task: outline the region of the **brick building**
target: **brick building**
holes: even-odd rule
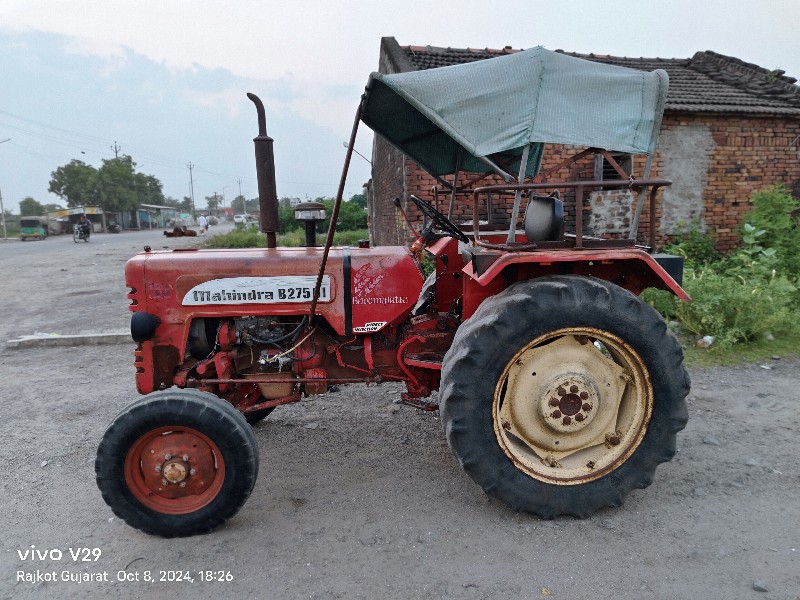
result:
[[[660,240],[693,226],[714,235],[720,250],[734,247],[743,218],[750,209],[748,199],[752,192],[779,183],[800,196],[800,88],[781,71],[772,71],[706,50],[687,59],[631,58],[565,53],[589,60],[647,71],[662,69],[669,73],[670,83],[658,146],[649,177],[672,179],[673,185],[662,193],[657,213],[653,218],[645,208],[639,232],[644,232],[652,217]],[[407,225],[391,201],[413,194],[432,201],[432,188],[442,186],[379,136],[375,136],[369,210],[371,239],[375,245],[404,244],[408,239]],[[382,38],[379,69],[383,73],[397,73],[488,59],[519,50],[464,49],[400,46],[394,38]],[[584,205],[584,227],[587,232],[607,235],[624,234],[629,223],[632,198],[629,192],[594,192]],[[551,180],[608,178],[608,166],[598,154],[553,174]],[[580,148],[547,146],[542,170],[556,165]],[[471,195],[458,194],[453,211],[454,222],[471,219]],[[645,164],[645,156],[616,157],[622,166],[641,179]],[[509,200],[492,207],[495,222],[507,225]],[[574,198],[565,200],[567,223],[574,208]],[[418,218],[411,204],[407,209],[412,218]]]

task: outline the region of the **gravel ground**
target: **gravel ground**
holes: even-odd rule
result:
[[[689,397],[689,425],[680,435],[677,458],[658,468],[653,486],[629,495],[624,508],[601,511],[588,521],[565,518],[548,521],[513,512],[488,497],[462,473],[446,445],[437,413],[427,413],[396,404],[398,385],[354,386],[278,409],[255,429],[261,456],[261,472],[250,500],[228,524],[203,537],[167,540],[144,535],[113,516],[95,487],[93,464],[97,443],[113,416],[135,397],[131,345],[10,349],[0,344],[1,417],[0,458],[7,476],[0,479],[0,507],[3,547],[0,556],[0,598],[241,598],[616,598],[621,599],[730,598],[800,599],[800,469],[797,458],[800,405],[798,357],[736,367],[691,370],[694,387]],[[193,242],[167,240],[156,231],[94,236],[89,244],[77,245],[62,237],[40,242],[0,242],[1,306],[0,342],[35,331],[69,333],[126,329],[128,320],[122,268],[126,259],[146,243],[156,248]],[[187,570],[193,581],[158,581],[163,570],[165,578],[179,579]],[[62,581],[104,576],[110,581]]]

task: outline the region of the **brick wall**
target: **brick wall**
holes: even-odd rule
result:
[[[800,119],[667,113],[664,117],[659,145],[650,177],[671,179],[674,185],[659,195],[659,207],[653,221],[657,227],[659,243],[689,227],[696,226],[716,237],[718,249],[729,250],[735,246],[743,219],[750,209],[748,198],[752,192],[776,184],[782,184],[800,196]],[[432,188],[440,184],[377,136],[373,153],[373,188],[370,200],[371,236],[374,245],[401,244],[409,239],[408,228],[392,201],[399,196],[405,205],[409,193],[433,202]],[[630,195],[616,193],[593,196],[584,203],[584,225],[586,233],[624,235],[630,225],[625,214],[632,202]],[[593,179],[594,161],[588,158],[552,175],[550,180]],[[493,198],[492,215],[494,221],[507,227],[513,197]],[[454,209],[453,220],[457,222],[472,219],[471,195],[459,194]],[[579,148],[552,146],[546,152],[543,169],[556,165]],[[564,195],[567,231],[574,231],[574,195],[570,192]],[[640,240],[644,240],[651,221],[650,210],[645,206],[639,231]],[[634,173],[641,178],[644,169],[645,157],[634,157]],[[450,196],[439,195],[439,208],[446,214]],[[411,220],[422,221],[413,205],[406,205]],[[485,208],[479,216],[487,219]]]

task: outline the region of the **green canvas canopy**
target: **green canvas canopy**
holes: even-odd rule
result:
[[[526,172],[527,177],[537,174],[545,143],[569,144],[634,154],[652,154],[655,148],[668,87],[668,78],[665,70],[646,72],[588,61],[537,47],[510,55],[453,66],[394,74],[372,73],[362,103],[362,121],[433,175],[440,176],[458,171],[487,172],[492,170],[481,157],[485,157],[516,175],[524,147],[531,144]]]

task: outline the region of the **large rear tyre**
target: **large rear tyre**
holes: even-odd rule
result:
[[[255,436],[243,416],[226,402],[209,393],[184,389],[159,391],[145,396],[124,409],[109,426],[98,448],[95,466],[97,483],[104,499],[116,515],[130,525],[147,533],[164,537],[187,536],[209,532],[235,515],[243,505],[253,489],[258,471],[258,451]]]
[[[605,281],[575,276],[557,276],[517,283],[487,301],[460,327],[444,362],[440,400],[441,416],[448,442],[465,471],[490,495],[498,498],[514,509],[550,518],[563,514],[584,518],[601,508],[620,506],[631,489],[648,487],[658,464],[670,460],[675,453],[676,435],[687,423],[686,398],[690,385],[681,347],[656,311],[628,291]]]

